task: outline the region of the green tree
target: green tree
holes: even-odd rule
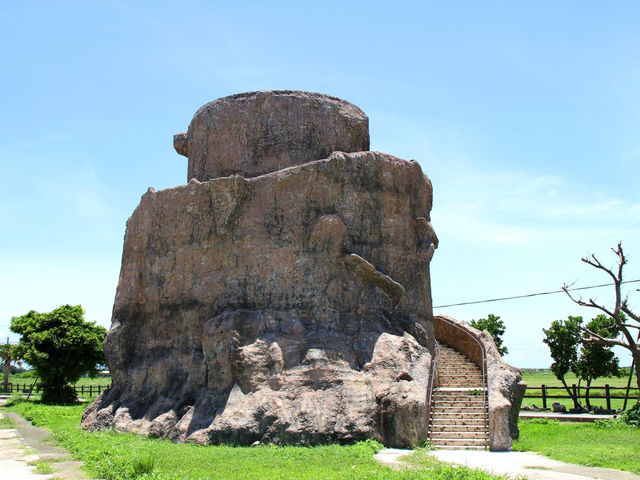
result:
[[[622,243],[620,241],[615,248],[611,249],[617,258],[617,265],[613,267],[607,267],[594,255],[582,258],[583,262],[592,267],[603,272],[613,280],[614,298],[612,306],[606,306],[591,298],[585,300],[579,296],[575,296],[571,293],[570,286],[565,284],[562,288],[572,301],[578,305],[596,309],[614,320],[618,334],[614,336],[606,336],[584,327],[584,331],[586,335],[585,342],[599,343],[609,346],[619,346],[629,350],[632,357],[632,365],[635,371],[637,385],[640,389],[640,316],[631,310],[630,293],[624,293],[622,285],[625,283],[623,279],[623,269],[628,260],[623,251]]]
[[[581,331],[582,317],[576,316],[569,316],[567,320],[555,320],[548,329],[543,329],[545,336],[543,342],[548,345],[552,357],[554,361],[551,366],[551,370],[560,381],[573,401],[575,409],[581,409],[582,407],[577,396],[568,386],[565,380],[565,376],[576,367],[574,367],[578,359],[578,347],[581,342]]]
[[[622,285],[624,284],[623,275],[624,266],[629,262],[623,250],[622,242],[618,242],[617,247],[611,249],[617,258],[617,265],[613,267],[607,267],[594,255],[582,258],[583,263],[602,271],[613,280],[614,294],[614,302],[609,306],[599,303],[592,298],[585,300],[579,296],[574,296],[570,291],[569,285],[564,284],[563,289],[572,301],[579,305],[597,309],[614,320],[619,333],[613,337],[605,336],[595,332],[585,329],[587,335],[586,342],[601,343],[608,346],[619,346],[629,350],[632,357],[632,367],[635,372],[637,385],[640,389],[640,315],[631,310],[630,292],[624,293]],[[640,412],[640,402],[639,400],[631,410],[633,412]],[[626,422],[632,417],[624,416]]]
[[[8,391],[9,387],[9,377],[11,369],[12,363],[16,361],[17,357],[16,346],[9,343],[9,339],[7,337],[7,343],[0,345],[0,359],[3,361],[4,371],[3,390]]]
[[[81,306],[63,305],[48,313],[29,312],[22,316],[12,318],[10,330],[22,336],[20,342],[17,346],[18,355],[34,367],[42,382],[43,392],[42,401],[50,403],[69,403],[76,400],[75,390],[68,384],[77,381],[83,374],[96,375],[98,365],[104,364],[105,360],[102,345],[106,332],[105,328],[84,320],[84,312]]]
[[[586,384],[585,401],[587,408],[591,408],[589,390],[592,381],[600,377],[615,376],[620,376],[619,360],[609,346],[601,343],[596,343],[587,341],[589,337],[585,330],[597,333],[606,338],[615,338],[619,333],[614,319],[603,314],[597,316],[587,323],[582,331],[581,345],[580,350],[580,356],[571,369],[579,378],[580,382],[584,380]]]
[[[471,326],[479,330],[485,330],[492,335],[493,338],[499,353],[502,356],[508,353],[508,348],[503,345],[502,335],[505,333],[505,326],[500,317],[493,314],[488,314],[487,318],[481,318],[477,320],[473,319],[469,322]]]

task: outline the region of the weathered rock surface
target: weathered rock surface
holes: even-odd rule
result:
[[[235,95],[216,100],[201,107],[195,115],[187,131],[174,136],[174,147],[178,153],[188,157],[188,180],[195,178],[201,181],[235,174],[250,177],[272,172],[288,167],[328,157],[334,151],[350,152],[365,151],[369,149],[368,118],[358,107],[341,99],[321,94],[296,91],[261,91]]]
[[[190,184],[156,192],[150,188],[127,223],[121,271],[110,330],[104,344],[114,386],[86,410],[82,427],[92,429],[110,427],[183,441],[249,444],[259,440],[289,443],[347,442],[371,437],[393,446],[407,446],[426,426],[426,399],[433,345],[429,265],[437,240],[428,221],[433,192],[419,165],[377,152],[329,153],[337,148],[367,147],[366,117],[351,104],[328,97],[286,92],[262,92],[221,99],[243,105],[249,113],[262,101],[259,111],[240,117],[241,108],[209,104],[197,113],[186,137],[176,141],[189,155]],[[265,115],[265,104],[283,126],[279,134],[262,138],[255,129]],[[234,143],[228,135],[255,135],[262,150]],[[344,124],[332,114],[334,108],[347,109],[358,121]],[[288,121],[315,134],[288,135],[297,131]],[[313,116],[307,111],[309,99],[319,102]],[[226,112],[221,126],[212,111]],[[347,145],[340,143],[344,138],[357,140]]]

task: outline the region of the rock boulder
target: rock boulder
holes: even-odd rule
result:
[[[369,150],[368,118],[358,107],[341,99],[321,94],[296,91],[262,91],[235,95],[216,100],[205,105],[197,111],[187,131],[174,136],[174,146],[177,152],[188,157],[188,180],[195,178],[201,181],[234,174],[250,177],[272,172],[291,166],[328,157],[334,151],[353,152]]]

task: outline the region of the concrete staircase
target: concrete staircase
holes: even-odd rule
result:
[[[429,438],[435,448],[444,449],[485,449],[489,447],[488,415],[487,405],[483,403],[483,379],[481,370],[469,359],[465,355],[443,344],[440,344],[440,353],[437,364],[437,382],[432,393],[429,429]]]

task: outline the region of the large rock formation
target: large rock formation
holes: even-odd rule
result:
[[[114,385],[86,410],[82,426],[92,429],[110,427],[183,441],[249,444],[259,440],[289,443],[343,442],[372,438],[394,446],[406,446],[426,433],[426,407],[433,342],[429,266],[437,242],[429,221],[432,198],[431,184],[417,164],[368,149],[368,119],[357,107],[341,100],[317,94],[284,91],[244,94],[221,99],[204,106],[196,114],[187,133],[174,137],[175,150],[189,157],[189,184],[157,192],[150,188],[127,223],[122,264],[111,327],[104,344]]]

